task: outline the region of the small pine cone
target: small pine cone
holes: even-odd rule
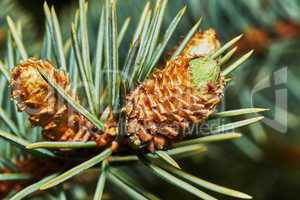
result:
[[[220,45],[218,40],[216,39],[214,31],[210,29],[209,31],[197,33],[184,50],[182,54],[173,60],[168,61],[162,70],[158,70],[152,74],[150,78],[140,85],[127,96],[125,109],[127,120],[127,132],[130,144],[137,148],[146,146],[152,152],[158,149],[162,149],[169,144],[182,138],[186,129],[192,124],[203,122],[207,117],[213,113],[223,94],[224,84],[224,78],[220,71],[217,61],[206,56],[218,49]]]
[[[43,128],[43,134],[45,138],[55,141],[85,141],[92,140],[97,142],[98,146],[105,146],[110,143],[114,139],[117,130],[116,126],[116,122],[113,118],[112,114],[110,112],[108,119],[109,123],[106,123],[104,131],[99,130],[83,116],[78,113],[65,102],[42,77],[37,70],[39,68],[43,69],[50,77],[54,81],[66,91],[74,100],[78,101],[75,95],[71,91],[68,76],[64,73],[54,68],[52,64],[48,62],[31,58],[18,65],[13,69],[12,74],[11,87],[12,85],[12,97],[17,103],[18,109],[27,113],[32,124]]]

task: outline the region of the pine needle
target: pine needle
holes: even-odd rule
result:
[[[101,174],[98,180],[97,187],[96,185],[96,190],[94,196],[94,200],[98,200],[102,199],[102,195],[104,190],[104,186],[106,181],[107,171],[108,164],[106,160],[105,159],[102,163],[101,172]]]
[[[180,167],[174,159],[165,152],[163,151],[156,151],[155,154],[167,163],[175,167],[180,169]]]
[[[57,92],[68,102],[68,104],[78,112],[84,116],[100,130],[102,130],[104,125],[102,124],[104,123],[99,120],[98,120],[96,116],[93,115],[89,112],[83,107],[69,96],[59,85],[52,81],[50,77],[42,70],[44,69],[38,69],[38,70],[42,76],[51,86]]]
[[[229,117],[242,115],[256,113],[267,111],[270,109],[258,108],[242,108],[244,109],[239,109],[226,111],[215,113],[214,116],[219,117]]]
[[[18,181],[27,180],[32,178],[30,174],[18,173],[7,173],[3,174],[0,174],[0,181]]]
[[[134,194],[133,198],[138,197],[140,193],[141,194],[147,199],[155,200],[159,200],[159,198],[154,195],[150,193],[142,187],[129,176],[124,172],[115,167],[110,167],[109,170],[109,174],[113,175],[116,178],[121,182],[123,183],[125,187],[129,187],[132,188],[133,193],[132,194]],[[131,194],[127,193],[130,195],[132,195]],[[135,196],[136,195],[138,196]]]
[[[239,133],[232,132],[230,133],[226,133],[222,134],[212,135],[202,137],[194,139],[192,139],[176,143],[174,146],[178,147],[183,146],[196,144],[203,143],[214,142],[228,140],[236,139],[241,137],[242,135]]]
[[[2,62],[1,60],[0,62],[0,71],[2,72],[5,77],[7,81],[10,81],[11,75],[9,70]]]
[[[19,51],[21,56],[23,60],[26,60],[28,57],[28,55],[26,51],[23,43],[20,36],[17,31],[16,26],[12,19],[8,16],[7,17],[7,21],[12,35],[16,43],[18,50]]]
[[[81,37],[81,53],[86,76],[88,80],[92,80],[91,64],[90,59],[89,42],[88,35],[87,16],[87,3],[85,3],[85,0],[80,0],[79,3],[79,20],[80,34],[79,34]]]
[[[96,110],[96,106],[95,97],[93,94],[94,88],[93,90],[93,85],[92,81],[87,74],[86,70],[83,63],[82,56],[80,50],[76,32],[76,28],[74,24],[72,24],[72,37],[73,49],[75,56],[79,73],[82,80],[84,86],[84,90],[87,98],[89,107],[92,113],[95,115],[97,114]]]
[[[10,130],[12,131],[17,135],[21,137],[20,131],[19,130],[17,126],[14,122],[14,121],[11,120],[8,114],[7,112],[6,114],[6,110],[5,112],[0,106],[0,118],[2,118],[2,119]]]
[[[69,149],[86,148],[92,148],[96,147],[96,142],[92,141],[82,142],[77,141],[73,141],[69,142],[38,142],[30,144],[25,147],[28,149],[36,149],[40,148],[51,149],[62,149],[66,148]]]
[[[262,116],[260,117],[256,117],[243,120],[222,125],[215,128],[211,131],[211,134],[213,134],[226,131],[236,129],[234,128],[239,128],[250,124],[255,123],[263,119],[264,117]]]
[[[51,175],[33,184],[26,187],[20,191],[15,194],[15,195],[10,198],[10,200],[20,200],[33,193],[38,191],[40,187],[40,186],[57,176],[57,174],[52,174],[54,175]]]
[[[196,33],[200,26],[202,19],[201,17],[188,33],[185,37],[184,39],[174,53],[171,58],[172,59],[173,59],[179,55],[183,50],[190,40],[195,33]]]
[[[146,159],[142,157],[140,157],[141,161],[150,169],[157,175],[168,182],[190,193],[202,199],[209,200],[215,200],[217,199],[203,192],[186,182],[172,175],[166,171],[159,167],[153,164]]]
[[[56,177],[44,184],[40,187],[40,190],[45,190],[60,184],[61,183],[69,179],[87,169],[97,164],[105,159],[109,156],[111,155],[112,151],[111,149],[107,149],[98,155],[71,169]]]
[[[101,84],[104,84],[104,69],[103,65],[104,61],[103,62],[104,42],[104,38],[105,40],[104,34],[104,30],[105,26],[104,21],[104,9],[102,8],[100,20],[99,21],[97,39],[97,44],[96,51],[94,59],[95,77],[94,76],[95,89],[95,93],[96,103],[100,104],[101,90],[105,87]],[[100,105],[97,106],[100,107]]]
[[[218,64],[221,66],[227,62],[233,55],[236,51],[237,49],[237,47],[234,47],[233,49],[228,52],[220,59]]]
[[[240,35],[236,37],[231,40],[223,45],[223,46],[212,55],[212,58],[217,58],[219,56],[232,46],[239,40],[241,39],[243,35]]]
[[[7,131],[0,130],[0,138],[2,138],[15,145],[23,149],[26,149],[26,146],[30,144],[29,143],[28,141],[21,138],[13,135],[9,133],[5,132]],[[41,155],[44,155],[54,157],[55,155],[55,154],[47,150],[43,149],[38,149],[36,150],[31,150],[32,153],[37,153]]]
[[[114,184],[122,190],[120,191],[123,191],[127,193],[131,198],[131,199],[138,200],[149,200],[144,195],[136,191],[134,187],[129,186],[113,174],[111,172],[109,173],[108,174],[108,179]]]
[[[147,70],[144,75],[142,80],[148,77],[149,73],[150,74],[157,63],[170,39],[178,25],[184,14],[186,10],[186,7],[185,7],[181,9],[172,21],[169,26],[164,35],[162,40],[157,46],[152,58],[149,63],[148,62],[149,67],[147,67]]]
[[[202,179],[189,174],[172,166],[163,164],[159,164],[163,167],[170,172],[188,181],[201,187],[203,187],[209,190],[213,191],[226,195],[238,198],[245,199],[252,199],[252,197],[244,193],[234,190],[212,183]]]
[[[251,51],[250,51],[246,54],[244,55],[236,61],[226,68],[223,72],[224,76],[226,76],[232,72],[239,66],[243,63],[252,55],[253,51],[252,49]]]
[[[124,37],[128,29],[129,25],[131,21],[131,17],[127,17],[124,22],[122,26],[118,35],[118,39],[117,41],[118,47],[120,47]]]

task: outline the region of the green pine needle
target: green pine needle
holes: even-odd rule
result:
[[[18,181],[27,180],[32,178],[30,174],[16,173],[9,173],[5,174],[0,174],[0,181]]]
[[[251,51],[250,51],[246,54],[244,55],[236,61],[227,67],[223,72],[224,76],[226,76],[228,75],[232,72],[243,63],[252,55],[253,51],[252,49]]]
[[[67,69],[66,65],[66,61],[64,53],[62,38],[61,34],[60,27],[56,12],[52,6],[51,11],[50,10],[46,2],[44,4],[44,12],[46,17],[47,27],[50,33],[54,50],[55,55],[58,65],[61,69],[65,70]]]
[[[96,156],[73,168],[54,178],[47,182],[41,186],[40,185],[40,190],[45,190],[60,184],[78,174],[85,170],[90,168],[95,165],[99,163],[111,155],[112,151],[111,149],[107,149],[103,151],[103,152]]]
[[[250,124],[255,123],[263,119],[264,117],[262,116],[260,117],[256,117],[243,120],[222,125],[215,128],[211,131],[211,134],[213,134],[226,131],[231,130],[245,126]]]
[[[111,103],[114,111],[117,112],[119,109],[120,104],[119,106],[120,99],[119,101],[120,95],[120,84],[121,82],[119,74],[119,60],[118,41],[118,34],[117,21],[116,0],[114,0],[112,1],[111,10],[112,8],[111,12],[112,18],[111,16],[112,36],[112,42],[111,40],[112,48],[112,57],[109,59],[112,59],[112,85],[113,86],[112,91],[112,101]]]
[[[233,49],[228,52],[220,59],[218,64],[221,66],[224,64],[233,56],[237,49],[237,47],[234,47]]]
[[[172,56],[171,60],[172,59],[173,59],[179,55],[184,49],[185,47],[188,43],[192,37],[198,30],[200,26],[202,19],[201,17],[188,33],[185,37],[184,39],[176,50]]]
[[[184,181],[172,175],[166,171],[159,167],[153,164],[149,161],[143,157],[140,157],[141,161],[158,176],[170,183],[192,194],[202,199],[209,200],[215,200],[217,199],[201,191],[195,187]]]
[[[17,125],[10,119],[9,114],[0,107],[0,120],[2,117],[2,120],[6,123],[7,127],[9,127],[10,130],[16,134],[16,135],[21,136],[20,131],[18,129]]]
[[[167,163],[179,169],[181,169],[177,162],[168,154],[164,151],[156,151],[155,153],[156,155]]]
[[[166,31],[164,35],[162,40],[157,46],[152,59],[151,60],[148,65],[149,65],[148,69],[147,69],[143,78],[147,78],[152,71],[161,56],[167,45],[170,39],[178,25],[184,14],[186,10],[186,7],[185,7],[181,9],[172,21]]]
[[[76,110],[76,111],[84,116],[100,130],[102,130],[104,125],[102,124],[104,123],[99,120],[98,120],[96,116],[93,115],[89,112],[87,110],[74,100],[57,84],[42,70],[44,69],[38,69],[39,72],[42,76],[58,93],[59,94],[68,102],[70,106]]]
[[[223,45],[220,49],[215,52],[214,53],[212,56],[213,59],[218,57],[219,56],[231,47],[239,40],[241,39],[243,35],[239,35]]]
[[[28,55],[26,51],[23,43],[20,36],[17,31],[16,26],[12,19],[8,16],[7,17],[7,22],[9,26],[10,30],[11,33],[16,43],[18,51],[19,51],[21,56],[23,60],[26,60],[28,57]]]
[[[88,31],[87,22],[87,6],[85,2],[85,0],[79,0],[79,23],[81,40],[81,53],[83,62],[84,70],[88,80],[92,80],[91,64],[90,60],[89,43],[88,34],[87,29]]]
[[[45,183],[54,178],[58,175],[56,174],[52,174],[54,175],[51,175],[33,184],[26,187],[20,191],[15,194],[15,195],[10,198],[10,200],[20,200],[31,194],[33,194],[33,193],[38,191],[41,185],[45,184]]]
[[[118,39],[117,41],[118,47],[120,47],[124,37],[125,36],[128,29],[129,25],[131,21],[131,17],[127,17],[124,22],[122,26],[118,35]]]
[[[150,8],[150,1],[148,1],[145,5],[140,17],[139,16],[139,21],[136,29],[135,32],[133,39],[133,41],[131,42],[137,41],[140,36],[142,32],[142,28],[143,30],[145,20],[149,12]]]
[[[133,189],[134,191],[133,195],[137,194],[141,194],[147,199],[155,200],[159,200],[160,198],[157,197],[151,193],[150,193],[141,186],[136,182],[129,176],[124,172],[115,167],[110,167],[109,170],[109,174],[113,175],[116,178],[121,182],[119,183],[123,183],[125,187],[127,186]],[[132,197],[135,198],[135,196]],[[120,186],[122,185],[118,185]],[[121,188],[123,187],[119,187]]]
[[[104,31],[103,31],[105,27],[104,20],[104,9],[102,8],[100,20],[99,21],[97,37],[97,43],[96,52],[94,58],[95,77],[94,78],[95,90],[94,94],[95,93],[96,102],[98,102],[98,104],[103,103],[100,101],[101,93],[102,91],[103,93],[103,88],[104,88],[102,84],[103,84],[104,79],[103,75],[104,75],[103,59],[104,45],[104,39],[105,39],[104,35]],[[97,106],[100,107],[100,105]]]
[[[29,145],[29,142],[19,137],[6,132],[7,131],[0,130],[0,138],[2,138],[11,143],[21,148],[22,149],[26,149],[26,146]],[[47,150],[43,149],[37,149],[39,150],[34,150],[28,151],[34,153],[38,153],[40,155],[44,155],[52,157],[56,155]]]
[[[130,86],[134,85],[136,82],[139,74],[142,67],[142,62],[146,55],[145,51],[146,53],[147,36],[148,36],[147,33],[148,33],[150,28],[151,14],[152,13],[151,10],[149,10],[146,15],[144,22],[143,27],[140,34],[140,38],[137,38],[139,39],[133,41],[135,45],[135,42],[139,42],[139,48],[136,56],[135,61],[132,66],[130,77],[131,75],[131,77],[129,81]]]
[[[170,172],[177,176],[186,180],[199,186],[199,187],[203,187],[209,190],[213,191],[226,195],[238,198],[245,199],[252,199],[252,197],[244,193],[234,190],[221,186],[215,184],[189,174],[172,166],[168,165],[162,164],[162,168],[163,167]]]
[[[44,38],[43,45],[41,52],[41,58],[50,60],[52,55],[52,48],[53,44],[52,46],[51,34],[48,26],[46,26],[45,34]]]
[[[96,190],[94,196],[94,200],[98,200],[102,199],[102,195],[104,190],[104,186],[106,181],[107,171],[108,164],[106,160],[105,159],[102,163],[101,171],[101,175],[99,177],[98,184],[97,182]]]
[[[51,10],[52,19],[54,35],[53,38],[53,44],[55,44],[56,45],[59,66],[61,69],[65,70],[67,69],[66,64],[66,60],[65,58],[63,44],[62,39],[59,22],[58,21],[57,15],[55,11],[54,7],[52,7]]]
[[[0,71],[2,72],[8,82],[10,80],[11,76],[9,69],[1,62],[3,61],[0,61]]]
[[[229,117],[242,115],[256,113],[267,111],[270,109],[260,108],[245,108],[243,109],[239,109],[226,111],[215,113],[214,116],[219,117]]]
[[[191,145],[187,145],[178,147],[175,145],[177,147],[166,151],[167,154],[171,156],[178,157],[186,157],[190,155],[199,154],[207,151],[207,149],[204,145],[198,144],[195,144]]]
[[[86,148],[92,148],[96,147],[96,142],[92,141],[82,142],[70,141],[72,142],[49,142],[45,141],[47,142],[38,142],[30,144],[25,147],[28,149],[36,149],[40,148],[51,149],[62,149],[66,148],[69,149]]]
[[[129,186],[127,183],[121,180],[116,176],[113,173],[109,172],[108,174],[108,178],[110,181],[111,182],[121,189],[121,191],[123,191],[128,194],[131,198],[131,199],[138,200],[149,200],[142,194],[135,190],[137,188],[135,187]]]
[[[73,49],[75,56],[78,69],[84,88],[85,93],[87,98],[88,104],[91,111],[95,116],[96,114],[96,108],[95,97],[93,94],[94,89],[93,88],[92,80],[89,78],[88,73],[85,68],[80,50],[79,44],[77,36],[76,28],[74,24],[72,24],[72,43]]]
[[[170,155],[163,151],[156,151],[155,153],[156,155],[167,163],[179,169],[180,169],[180,166],[178,164]]]
[[[187,157],[191,155],[203,153],[203,152],[207,151],[207,148],[203,145],[196,144],[194,145],[187,145],[174,148],[164,151],[166,153],[170,156],[179,157]],[[139,161],[139,158],[135,155],[130,155],[126,156],[113,156],[110,158],[110,162],[126,162]],[[146,156],[149,158],[156,159],[158,159],[161,158],[156,155],[151,153],[147,153]]]
[[[251,140],[246,137],[244,137],[239,140],[232,141],[241,152],[242,152],[251,159],[255,161],[260,161],[264,156],[263,150],[256,144]]]
[[[1,166],[3,166],[7,168],[12,172],[18,171],[17,170],[17,169],[13,162],[11,160],[4,158],[0,158],[0,162]]]
[[[211,142],[215,142],[227,140],[237,139],[241,137],[242,135],[239,133],[232,132],[230,133],[219,134],[206,136],[194,139],[187,140],[180,142],[176,143],[175,146],[178,147],[189,145],[191,145]]]

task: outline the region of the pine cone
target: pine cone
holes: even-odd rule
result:
[[[137,148],[146,146],[151,151],[158,149],[162,149],[169,144],[182,138],[186,129],[192,124],[204,122],[203,121],[212,113],[219,102],[223,94],[224,82],[224,77],[220,73],[220,69],[216,61],[212,59],[207,55],[215,51],[220,45],[217,39],[214,31],[210,29],[204,33],[202,32],[197,33],[184,50],[182,54],[173,60],[170,60],[162,70],[157,70],[150,78],[140,85],[127,96],[125,110],[127,118],[127,131],[130,143]]]
[[[73,99],[78,101],[75,95],[71,93],[68,75],[54,68],[52,64],[48,62],[31,58],[20,64],[15,67],[12,72],[12,78],[11,82],[12,90],[12,97],[17,103],[18,109],[27,113],[32,124],[43,128],[43,134],[47,139],[57,141],[86,141],[91,140],[96,141],[99,146],[105,146],[110,143],[114,139],[116,132],[116,122],[110,112],[109,123],[106,123],[104,131],[99,130],[83,116],[79,114],[64,101],[42,77],[37,70],[39,68],[43,69],[51,78],[54,81],[66,91]]]

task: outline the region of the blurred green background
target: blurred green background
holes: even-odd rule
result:
[[[224,42],[244,32],[244,37],[239,43],[239,54],[254,48],[255,53],[247,64],[235,72],[235,78],[226,92],[224,108],[229,109],[244,107],[265,107],[271,110],[264,115],[268,119],[275,119],[271,125],[266,121],[260,124],[255,124],[241,130],[245,136],[241,140],[214,145],[210,145],[207,153],[200,156],[192,156],[179,161],[181,166],[193,174],[219,184],[240,190],[249,194],[260,200],[298,199],[300,194],[300,137],[298,131],[300,127],[299,111],[300,85],[299,73],[300,59],[300,1],[294,0],[169,0],[165,21],[166,25],[181,7],[188,5],[186,15],[176,32],[177,34],[169,45],[169,49],[178,43],[180,36],[184,35],[193,24],[202,16],[202,30],[211,27],[218,32],[220,39]],[[44,30],[43,0],[0,0],[0,43],[3,48],[7,37],[5,17],[9,15],[16,19],[21,19],[25,30],[23,35],[25,43],[31,44],[32,51],[40,47]],[[180,191],[148,173],[144,175],[143,170],[133,165],[134,170],[128,171],[129,175],[136,180],[140,179],[144,186],[165,199],[193,199],[194,197]],[[70,32],[69,22],[73,18],[72,14],[78,3],[74,0],[48,0],[49,5],[54,5],[59,15],[62,31],[67,36]],[[118,0],[120,25],[126,17],[133,16],[130,27],[133,27],[146,1],[142,0]],[[90,39],[96,41],[97,26],[100,12],[99,5],[103,2],[99,0],[89,0],[90,8],[89,17]],[[78,188],[79,197],[81,194],[83,199],[88,199],[89,189],[82,191]],[[115,199],[125,198],[109,187]],[[134,29],[130,28],[125,38],[130,39]],[[126,55],[128,47],[123,46],[121,57]],[[268,86],[254,93],[255,89],[260,85]],[[283,95],[277,101],[275,96],[279,94]],[[278,78],[283,80],[277,85]],[[92,48],[96,42],[90,44]],[[113,198],[108,195],[108,199]],[[224,199],[223,195],[220,199]]]

